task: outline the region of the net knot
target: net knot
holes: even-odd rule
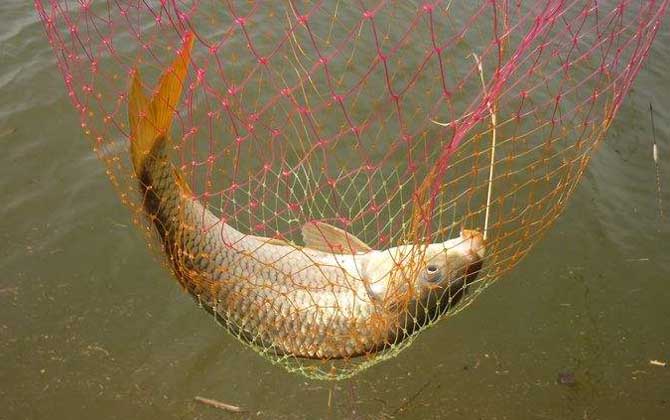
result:
[[[422,5],[422,10],[426,13],[430,14],[433,12],[434,8],[434,4],[430,3],[426,3]]]

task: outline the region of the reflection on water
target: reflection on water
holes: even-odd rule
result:
[[[183,293],[148,253],[143,239],[133,226],[79,130],[78,121],[64,94],[63,84],[30,3],[13,0],[0,3],[2,26],[0,37],[0,82],[4,100],[0,104],[0,187],[4,201],[0,211],[0,385],[1,418],[219,418],[227,414],[192,402],[196,394],[239,405],[264,418],[355,417],[561,419],[665,418],[670,410],[670,369],[649,364],[650,360],[670,361],[670,255],[667,250],[670,228],[658,220],[648,107],[653,102],[662,169],[667,175],[670,162],[670,81],[670,36],[667,29],[660,31],[647,63],[562,219],[518,269],[483,294],[469,309],[423,334],[409,350],[349,381],[334,383],[309,381],[271,365],[230,338]],[[670,203],[670,183],[666,182],[663,200]]]

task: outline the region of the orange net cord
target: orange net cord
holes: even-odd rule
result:
[[[311,377],[337,379],[348,377],[407,348],[422,330],[460,311],[523,258],[561,213],[642,66],[669,2],[549,0],[545,2],[361,1],[294,1],[277,2],[178,0],[36,0],[36,6],[82,128],[137,225],[145,231],[148,242],[188,292],[232,334],[274,363]],[[140,121],[164,121],[161,140]],[[140,156],[139,136],[151,144]]]

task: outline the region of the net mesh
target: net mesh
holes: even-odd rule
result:
[[[489,285],[515,266],[560,214],[645,59],[669,1],[558,1],[535,2],[298,1],[283,2],[154,0],[36,0],[36,6],[83,129],[136,223],[145,231],[151,247],[168,256],[167,264],[187,290],[235,336],[275,363],[312,377],[332,379],[348,377],[405,349],[422,330],[467,306]],[[190,193],[190,199],[203,205],[199,223],[183,211],[160,217],[166,195],[154,194],[161,202],[151,213],[146,204],[153,187],[134,170],[128,146],[133,140],[128,115],[131,77],[141,73],[144,95],[155,94],[160,75],[174,69],[176,56],[188,61],[183,87],[168,134],[167,159]],[[414,285],[424,275],[427,246],[460,236],[463,230],[484,232],[487,251],[476,269],[452,278],[451,286],[437,287],[427,299]],[[329,242],[345,281],[333,282],[303,237],[303,226],[315,221],[347,232],[344,250]],[[409,257],[393,258],[383,298],[375,299],[357,261],[372,250],[353,246],[354,236],[380,256],[405,244]],[[262,257],[264,249],[293,249],[275,258]],[[206,229],[210,248],[192,248]],[[309,266],[292,261],[291,257],[298,254],[313,262]],[[360,292],[354,303],[337,300]],[[242,234],[228,242],[229,227]],[[206,270],[226,271],[226,276],[207,275]],[[194,43],[189,57],[185,55],[190,38]]]

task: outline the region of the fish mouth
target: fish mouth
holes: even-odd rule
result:
[[[476,230],[470,230],[464,229],[461,233],[461,238],[463,239],[462,246],[463,251],[471,262],[466,266],[464,278],[466,288],[477,277],[482,268],[484,259],[486,252],[485,240],[482,234]]]
[[[486,250],[484,237],[478,230],[474,230],[465,229],[461,231],[460,236],[462,240],[460,244],[456,248],[464,254],[468,256],[475,261],[481,261],[485,256]]]

